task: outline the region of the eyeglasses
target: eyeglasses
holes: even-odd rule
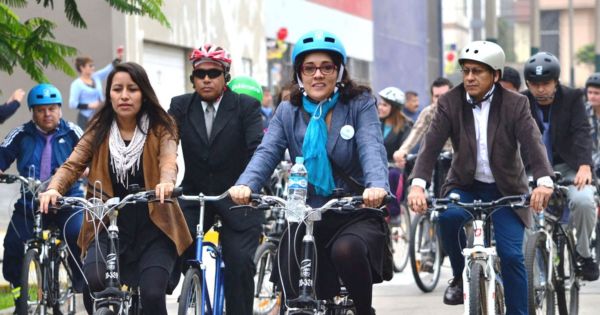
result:
[[[315,74],[317,70],[320,70],[322,74],[327,75],[332,74],[337,68],[336,64],[330,63],[324,63],[320,65],[322,66],[317,67],[316,65],[312,64],[305,64],[301,66],[301,70],[302,74],[309,76],[311,76]]]
[[[459,70],[462,72],[463,76],[468,76],[471,72],[474,76],[478,76],[480,75],[486,71],[486,69],[478,68],[463,68]]]
[[[203,79],[207,76],[211,79],[215,79],[223,74],[223,71],[218,69],[210,69],[206,70],[202,69],[197,69],[193,71],[193,75],[198,78]]]

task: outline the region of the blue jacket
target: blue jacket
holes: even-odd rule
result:
[[[347,104],[338,101],[334,108],[328,133],[327,150],[329,157],[348,175],[367,188],[372,187],[383,188],[389,192],[387,159],[382,137],[380,122],[377,114],[375,98],[367,94],[363,94],[353,99]],[[280,104],[271,120],[268,130],[247,167],[236,183],[246,185],[254,192],[258,192],[269,178],[278,163],[282,160],[285,150],[289,149],[290,156],[293,162],[296,156],[302,156],[302,146],[307,125],[306,115],[302,109],[286,101]],[[316,195],[309,184],[308,204],[314,207],[321,206],[327,199]],[[337,188],[342,188],[347,192],[352,192],[351,186],[344,182],[342,178],[334,173],[334,180]],[[354,129],[354,135],[345,140],[340,133],[344,126],[345,130]]]
[[[0,146],[0,169],[5,172],[16,159],[18,173],[23,176],[28,177],[31,169],[35,178],[39,178],[40,174],[41,155],[45,144],[45,140],[39,132],[33,121],[30,121],[10,131]],[[52,173],[65,162],[70,155],[82,134],[82,130],[75,124],[71,122],[67,122],[61,119],[57,128],[56,134],[52,140]],[[77,181],[68,192],[65,196],[83,196],[83,192],[80,187],[82,181]],[[24,202],[23,196],[17,203]],[[31,196],[27,196],[29,201]]]

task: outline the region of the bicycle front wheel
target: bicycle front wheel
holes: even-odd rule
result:
[[[394,272],[398,273],[403,271],[408,263],[409,257],[409,244],[411,223],[410,218],[410,213],[405,203],[400,203],[400,223],[396,226],[390,226],[390,234],[393,252]]]
[[[27,314],[36,314],[45,313],[46,305],[45,307],[43,296],[43,280],[42,267],[39,260],[37,250],[33,249],[29,249],[26,253],[23,263],[21,275],[21,286],[19,304],[17,307],[21,310],[27,311]]]
[[[76,299],[73,287],[73,273],[68,263],[68,253],[66,247],[61,247],[58,253],[59,255],[54,275],[54,281],[55,299],[53,307],[54,309],[54,313],[74,315],[76,312]]]
[[[472,263],[470,268],[469,291],[469,298],[467,302],[469,303],[469,315],[479,315],[487,313],[486,292],[487,294],[486,285],[486,281],[483,266],[478,263]]]
[[[533,314],[542,315],[542,314],[551,315],[555,313],[555,294],[552,283],[554,277],[549,272],[550,260],[549,254],[546,248],[546,234],[538,232],[528,237],[525,249],[525,264],[528,280],[528,304],[529,314]],[[552,267],[550,270],[555,270]]]
[[[575,250],[572,242],[565,236],[559,236],[557,243],[557,253],[559,262],[557,268],[556,295],[559,312],[561,315],[574,314],[578,314],[579,298],[579,281],[577,277],[575,268],[576,264],[576,260],[574,256]]]
[[[255,289],[253,309],[253,315],[259,315],[278,314],[281,304],[281,294],[276,285],[269,280],[274,266],[274,261],[277,256],[277,244],[267,241],[259,246],[257,249],[254,260],[257,270],[257,272],[254,278],[255,285]]]
[[[196,268],[191,268],[186,272],[179,300],[178,315],[204,315],[204,311],[202,309],[202,301],[203,297],[202,286],[202,281],[203,281],[201,272]]]
[[[428,215],[417,215],[412,223],[411,232],[409,239],[409,248],[411,267],[414,278],[417,285],[423,292],[431,292],[435,289],[440,277],[441,263],[442,259],[441,252],[441,244],[437,234],[437,230],[434,223],[430,219]]]

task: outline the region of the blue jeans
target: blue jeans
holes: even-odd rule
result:
[[[527,314],[527,279],[522,248],[523,243],[524,225],[515,212],[511,208],[505,207],[495,211],[492,217],[497,252],[501,260],[501,272],[504,285],[505,289],[506,305],[506,314]],[[461,277],[464,266],[464,258],[461,251],[466,245],[466,237],[462,226],[473,218],[463,209],[456,206],[451,206],[445,211],[439,215],[439,224],[442,244],[450,259],[454,277]],[[459,193],[461,202],[472,202],[476,199],[484,201],[491,201],[502,197],[495,184],[489,184],[475,181],[469,190],[454,189],[450,193]]]
[[[33,237],[33,217],[32,210],[24,210],[22,205],[16,204],[4,241],[3,277],[15,287],[20,287],[20,278],[24,255],[25,245],[26,241]],[[42,223],[44,227],[51,223],[57,225],[61,230],[61,239],[63,235],[64,226],[68,219],[65,233],[67,237],[67,243],[72,253],[69,259],[70,266],[73,273],[73,286],[77,292],[81,292],[83,284],[83,277],[73,258],[80,262],[80,249],[77,244],[77,240],[82,222],[83,214],[80,212],[69,218],[75,211],[63,211],[56,214],[47,214],[43,216]]]

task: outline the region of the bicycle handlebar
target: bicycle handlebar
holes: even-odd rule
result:
[[[210,202],[214,201],[218,201],[223,199],[230,195],[227,191],[217,196],[211,196],[205,195],[201,193],[197,195],[186,195],[180,194],[180,196],[179,196],[182,200],[191,201],[210,201]]]
[[[112,208],[121,208],[127,204],[138,202],[155,202],[159,201],[156,197],[155,190],[148,190],[127,195],[122,200],[117,198],[117,200],[113,199],[108,199],[114,202],[99,203],[96,201],[91,201],[82,197],[71,197],[67,196],[58,198],[57,204],[51,207],[58,209],[65,207],[76,206],[80,206],[87,209],[99,206],[104,206]],[[182,192],[182,187],[176,187],[171,194],[171,198],[175,198],[181,196]],[[165,202],[169,201],[167,198]]]
[[[480,210],[502,206],[517,207],[524,207],[529,206],[529,200],[530,196],[529,194],[519,195],[506,196],[489,202],[484,202],[477,200],[471,203],[461,202],[459,198],[458,194],[451,194],[448,198],[428,199],[428,205],[437,210],[443,209],[442,210],[446,209],[448,204],[453,204],[468,210],[482,209]]]

